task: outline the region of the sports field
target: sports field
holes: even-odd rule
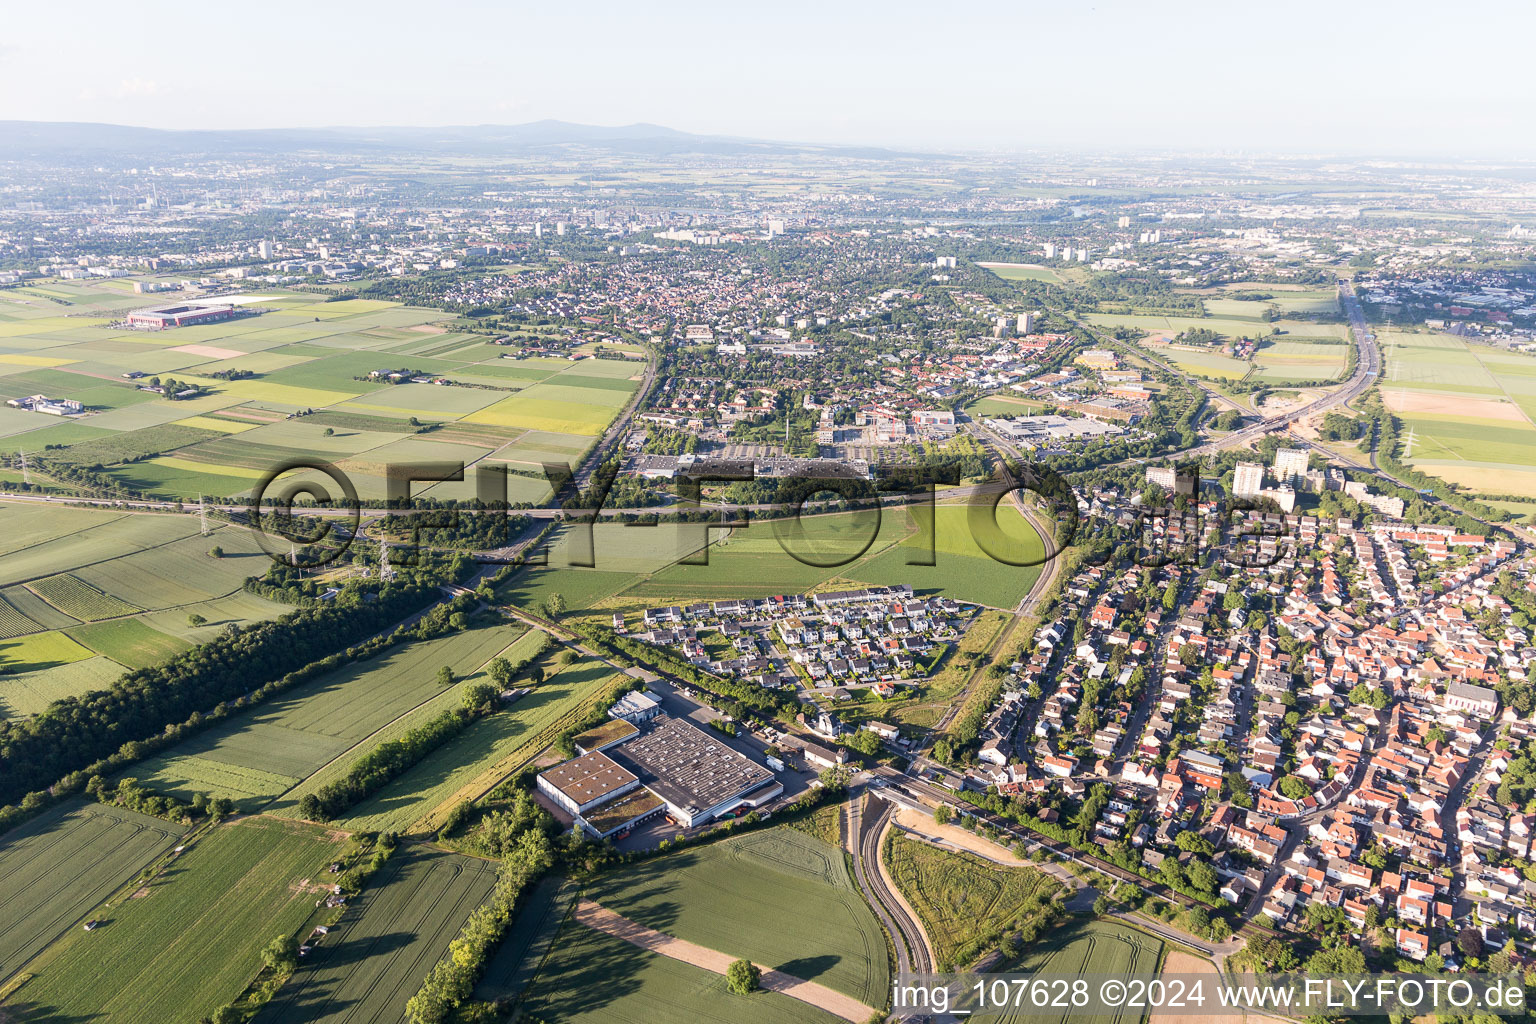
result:
[[[329,889],[325,866],[340,850],[340,837],[312,827],[257,818],[226,824],[198,841],[153,882],[99,915],[103,925],[91,933],[76,929],[29,968],[35,975],[10,999],[21,1020],[107,1019],[132,1024],[193,1024],[241,992],[260,967],[259,951],[274,937],[295,932],[313,910],[317,895]]]
[[[672,855],[657,857],[605,874],[588,886],[583,897],[642,925],[732,956],[745,958],[824,985],[875,1006],[887,1002],[890,977],[885,934],[853,883],[842,851],[793,829],[774,828]],[[547,989],[543,976],[534,985],[535,991]]]
[[[440,959],[472,910],[487,899],[495,883],[496,864],[419,845],[405,845],[398,849],[333,930],[305,961],[304,965],[253,1020],[262,1024],[359,1024],[402,1021],[404,1007],[434,964]]]
[[[1063,283],[1060,275],[1053,269],[1043,265],[1011,263],[981,262],[976,265],[987,269],[1000,278],[1010,281],[1032,280],[1056,284]]]
[[[1381,331],[1377,338],[1383,354],[1382,398],[1388,410],[1402,421],[1404,446],[1399,457],[1420,470],[1477,493],[1536,495],[1536,357],[1469,342],[1456,336],[1426,332]]]
[[[0,984],[18,970],[23,963],[75,927],[83,916],[186,834],[184,827],[109,805],[73,799],[0,837],[0,906],[6,926],[0,930]]]
[[[1055,879],[1030,867],[1001,867],[964,852],[943,850],[893,831],[881,854],[897,887],[919,916],[938,962],[960,970],[995,946],[999,935],[1034,918],[1062,887]]]
[[[159,498],[242,497],[271,468],[322,454],[348,472],[363,497],[384,496],[382,466],[401,458],[393,446],[409,439],[420,461],[477,461],[511,445],[524,433],[550,433],[574,440],[578,450],[592,443],[630,398],[645,370],[642,361],[610,359],[516,360],[478,336],[414,329],[450,319],[444,312],[378,301],[316,302],[314,296],[274,290],[247,306],[262,315],[153,333],[113,329],[111,318],[150,299],[126,296],[110,282],[84,282],[70,289],[73,316],[23,316],[24,304],[0,302],[0,311],[15,310],[16,319],[0,321],[0,399],[39,393],[82,401],[86,412],[61,423],[58,417],[6,408],[0,416],[0,448],[102,467],[126,485]],[[145,389],[156,376],[203,387],[205,393],[176,400]],[[226,381],[212,375],[229,370],[249,371],[254,377]],[[529,485],[512,500],[542,499]],[[390,383],[386,374],[409,371],[401,383]]]

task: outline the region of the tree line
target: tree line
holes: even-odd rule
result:
[[[361,600],[302,609],[244,629],[232,625],[216,638],[160,664],[127,672],[108,688],[58,701],[33,718],[0,721],[0,799],[11,805],[0,809],[0,828],[11,825],[62,796],[82,790],[91,774],[111,775],[125,765],[174,744],[214,722],[285,689],[387,646],[404,635],[381,636],[361,650],[348,647],[417,611],[441,596],[434,586],[416,582],[383,585]]]

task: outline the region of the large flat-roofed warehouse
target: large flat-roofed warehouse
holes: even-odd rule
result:
[[[181,303],[135,311],[128,314],[127,322],[130,327],[164,329],[227,320],[235,315],[236,307],[230,304]]]
[[[638,787],[640,783],[635,774],[616,763],[603,752],[594,751],[558,765],[538,775],[536,781],[538,788],[568,812],[577,816]]]
[[[727,813],[741,806],[759,806],[784,792],[782,786],[769,771],[687,721],[665,717],[641,735],[611,749],[613,759],[637,775],[649,789],[666,803],[669,814],[684,826],[692,826]]]

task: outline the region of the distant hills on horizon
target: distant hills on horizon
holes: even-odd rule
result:
[[[0,150],[14,158],[117,156],[155,157],[205,155],[231,155],[279,152],[342,153],[422,153],[475,156],[520,155],[579,149],[644,156],[699,154],[727,155],[818,154],[854,158],[889,159],[915,155],[876,147],[846,147],[789,143],[690,133],[648,123],[613,126],[586,125],[556,120],[544,120],[518,125],[345,127],[266,129],[162,129],[89,122],[37,122],[0,120]]]

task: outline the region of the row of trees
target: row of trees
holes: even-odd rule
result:
[[[439,595],[435,588],[415,583],[385,584],[371,594],[372,600],[300,609],[280,618],[243,629],[231,625],[215,639],[160,664],[126,673],[108,688],[57,702],[33,718],[0,721],[0,799],[39,806],[47,799],[38,791],[73,773],[85,771],[105,774],[180,735],[179,722],[197,729],[208,714],[224,702],[242,699],[335,652],[338,647],[358,642],[425,606]],[[81,776],[70,788],[76,792],[87,781]]]
[[[555,849],[543,827],[529,827],[517,837],[515,845],[502,860],[495,887],[489,900],[471,913],[459,936],[450,943],[447,955],[434,966],[418,991],[407,1004],[406,1013],[412,1024],[441,1024],[468,1002],[487,961],[496,948],[514,917],[520,897],[533,882],[555,863]]]
[[[466,706],[447,710],[395,739],[384,742],[354,763],[345,776],[303,797],[299,805],[300,816],[313,821],[330,821],[373,794],[414,766],[429,754],[459,735],[475,720],[488,701],[494,701],[496,696],[488,684],[477,684],[466,696]],[[446,669],[448,686],[452,683],[451,673]],[[477,692],[482,688],[490,693]]]
[[[138,784],[138,780],[129,776],[120,779],[115,787],[110,787],[102,776],[94,775],[88,783],[85,791],[102,803],[115,804],[147,815],[190,825],[199,817],[206,815],[216,822],[236,810],[234,802],[227,797],[211,797],[202,793],[195,794],[190,802],[183,802],[171,796],[158,793]]]

